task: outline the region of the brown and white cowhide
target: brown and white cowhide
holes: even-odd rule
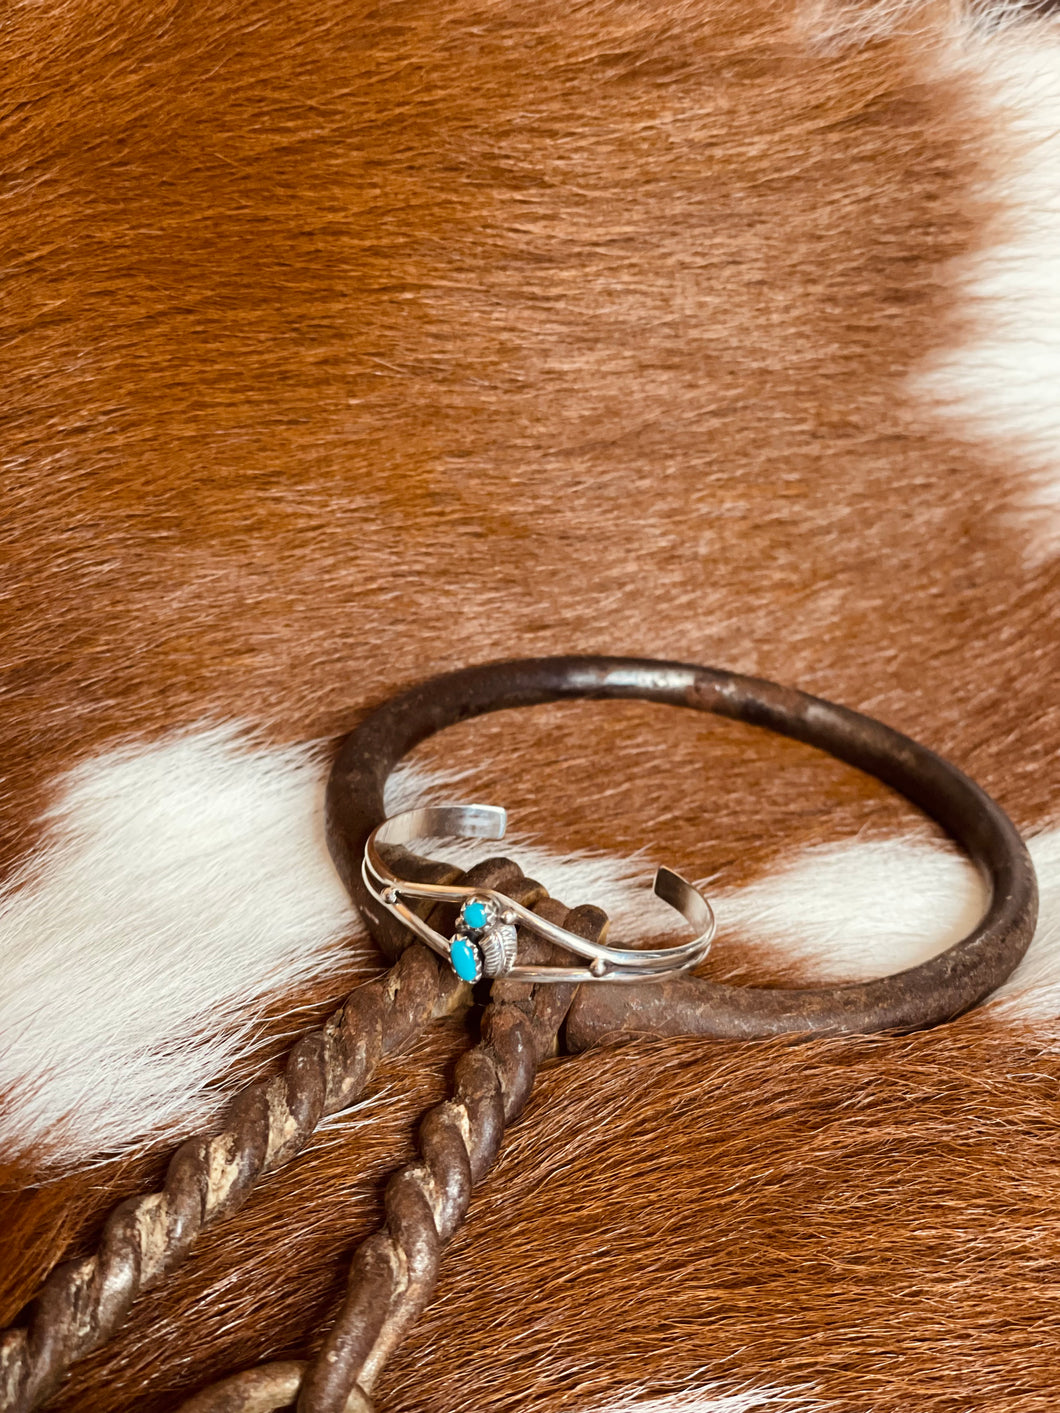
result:
[[[583,651],[677,657],[765,675],[870,711],[952,757],[1001,801],[1028,836],[1043,888],[1040,936],[996,1001],[929,1034],[791,1043],[631,1042],[551,1065],[449,1252],[438,1297],[378,1387],[382,1413],[1052,1413],[1060,1387],[1060,19],[1008,4],[804,5],[795,0],[149,0],[10,0],[0,15],[0,368],[3,476],[0,980],[0,1323],[12,1322],[62,1254],[90,1249],[112,1204],[159,1181],[168,1152],[380,964],[333,873],[323,843],[321,789],[336,739],[389,692],[442,669],[501,656]],[[630,939],[651,930],[642,902],[656,861],[708,882],[722,921],[710,975],[784,982],[887,974],[954,941],[981,906],[976,880],[935,829],[883,789],[816,751],[658,705],[573,704],[480,720],[421,747],[398,785],[400,798],[489,799],[512,813],[515,857],[566,903],[601,902]],[[455,1020],[382,1072],[372,1093],[198,1244],[192,1262],[140,1301],[120,1337],[78,1366],[49,1407],[61,1413],[165,1413],[212,1376],[317,1346],[343,1285],[346,1256],[380,1217],[380,1190],[466,1038]]]

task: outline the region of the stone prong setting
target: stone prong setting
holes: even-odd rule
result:
[[[461,907],[457,922],[457,930],[475,937],[487,931],[496,921],[500,911],[497,902],[490,898],[479,896],[471,896],[465,900]]]
[[[459,977],[469,982],[477,981],[483,976],[500,976],[510,971],[515,962],[517,947],[516,929],[508,919],[509,915],[514,920],[515,914],[509,909],[504,909],[492,898],[473,895],[463,902],[457,919],[455,932],[450,941],[450,962]]]
[[[458,932],[451,940],[449,958],[453,969],[460,978],[470,984],[477,982],[484,975],[483,953],[477,944],[469,937]]]

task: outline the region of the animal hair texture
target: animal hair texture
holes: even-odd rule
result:
[[[396,0],[15,2],[0,13],[0,409],[3,509],[0,525],[0,1323],[16,1322],[58,1260],[91,1251],[114,1204],[160,1184],[168,1156],[383,965],[326,854],[322,792],[338,741],[381,699],[434,673],[507,656],[607,652],[707,663],[787,683],[879,717],[949,757],[997,799],[1027,838],[1042,889],[1039,929],[1024,963],[992,999],[927,1033],[736,1042],[629,1037],[550,1062],[446,1253],[439,1290],[376,1387],[381,1413],[1053,1413],[1060,1384],[1060,558],[1060,21],[1049,4],[766,0]],[[649,890],[658,863],[699,881],[718,908],[719,932],[705,975],[734,983],[801,985],[884,976],[932,955],[967,933],[984,906],[983,884],[937,827],[885,787],[820,752],[745,726],[649,703],[579,701],[478,718],[422,743],[392,782],[388,805],[480,799],[509,809],[507,852],[565,903],[605,906],[621,945],[659,937],[670,924]],[[232,1216],[202,1234],[189,1261],[140,1298],[116,1338],[79,1362],[46,1406],[54,1413],[170,1413],[208,1381],[265,1359],[311,1356],[336,1313],[351,1251],[382,1219],[382,1190],[473,1037],[463,1012],[441,1018]]]

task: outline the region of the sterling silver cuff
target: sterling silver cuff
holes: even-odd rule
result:
[[[391,871],[378,850],[380,845],[405,845],[416,839],[456,836],[498,840],[505,836],[507,812],[498,806],[471,804],[419,808],[395,815],[374,829],[367,839],[361,871],[366,890],[407,928],[447,961],[461,978],[472,983],[483,977],[505,976],[526,983],[640,982],[666,979],[695,967],[708,953],[716,926],[713,911],[701,892],[666,867],[658,870],[653,884],[656,896],[680,913],[697,932],[696,938],[682,945],[652,950],[623,950],[594,943],[549,922],[500,892],[468,886],[427,884],[402,879]],[[526,929],[588,962],[587,966],[534,966],[518,964],[518,926]],[[455,932],[448,938],[434,929],[403,900],[418,899],[461,904]]]

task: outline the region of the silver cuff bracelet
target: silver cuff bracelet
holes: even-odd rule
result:
[[[508,817],[503,807],[469,804],[414,809],[389,818],[371,832],[366,842],[361,872],[366,890],[410,931],[449,962],[459,977],[468,982],[500,976],[527,983],[641,982],[671,977],[693,968],[707,956],[715,930],[715,918],[709,903],[698,890],[670,869],[659,868],[654,881],[654,894],[683,916],[698,933],[694,939],[681,945],[653,950],[623,950],[594,943],[548,921],[499,892],[467,886],[428,884],[401,879],[387,866],[378,846],[403,845],[420,838],[468,837],[498,840],[504,837]],[[527,966],[517,962],[517,925],[587,961],[587,966]],[[454,935],[445,938],[408,905],[404,898],[461,904]]]

